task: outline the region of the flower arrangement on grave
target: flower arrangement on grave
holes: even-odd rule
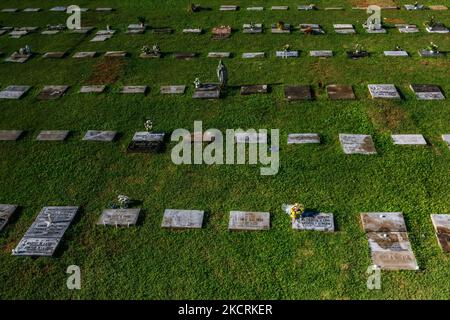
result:
[[[432,42],[431,41],[429,46],[427,46],[426,50],[430,52],[431,53],[439,53],[439,47],[435,44]]]
[[[152,50],[153,54],[158,55],[161,53],[161,50],[158,44],[154,44],[152,48]]]
[[[190,2],[188,6],[188,7],[187,11],[190,12],[196,12],[200,11],[200,6],[198,5],[196,5],[191,2]]]
[[[256,24],[254,22],[250,22],[249,26],[250,24],[250,30],[252,30],[256,29]]]
[[[285,52],[289,52],[291,47],[290,44],[285,44],[283,47],[283,51]]]
[[[398,44],[395,48],[395,51],[403,51],[403,50]]]
[[[364,51],[364,47],[363,49],[362,45],[358,44],[357,43],[354,47],[353,53],[358,54],[359,54]]]
[[[151,52],[151,50],[149,46],[144,45],[141,49],[141,52],[144,54],[150,54]]]
[[[434,28],[438,23],[435,18],[434,16],[430,16],[428,21],[424,22],[424,24],[425,26],[430,28]]]
[[[146,18],[142,16],[138,16],[137,19],[139,21],[141,28],[144,28],[145,24],[147,21],[147,19]]]
[[[284,30],[285,28],[285,23],[282,21],[278,21],[276,25],[276,28],[279,30]]]
[[[202,86],[202,84],[199,78],[195,78],[194,83],[195,88],[198,89]]]
[[[120,208],[125,209],[130,205],[131,201],[129,197],[125,195],[118,195],[117,199]]]
[[[31,48],[29,45],[24,46],[26,47],[20,47],[18,51],[13,54],[23,56],[27,55],[30,55],[32,53]]]
[[[144,125],[144,127],[148,133],[149,132],[152,130],[153,126],[153,124],[151,120],[150,119],[146,119],[148,120],[145,120]]]

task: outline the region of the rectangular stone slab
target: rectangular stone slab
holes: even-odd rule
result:
[[[31,87],[29,86],[15,85],[11,85],[0,91],[0,99],[19,99],[28,92]]]
[[[410,87],[413,91],[415,94],[417,99],[420,100],[444,100],[445,98],[439,86],[435,85],[425,84],[411,84]]]
[[[229,58],[231,55],[231,53],[229,52],[210,52],[207,57],[210,58]]]
[[[60,33],[60,31],[58,30],[44,30],[46,31],[42,31],[41,34],[44,35],[54,35]]]
[[[228,230],[270,230],[270,212],[251,212],[235,211],[231,211],[230,213]]]
[[[366,234],[371,252],[396,252],[407,251],[411,252],[411,246],[406,232],[370,232]]]
[[[102,93],[106,89],[106,85],[88,85],[86,86],[82,86],[80,89],[79,93]]]
[[[198,90],[194,92],[193,97],[195,99],[219,99],[220,97],[220,91],[218,90],[206,91]]]
[[[160,89],[160,93],[163,94],[184,94],[186,87],[185,85],[173,85],[169,86],[161,86]]]
[[[339,137],[341,145],[345,154],[358,154],[371,155],[377,153],[371,136],[370,135],[356,134],[339,134]]]
[[[49,207],[43,209],[26,233],[24,237],[31,238],[61,238],[64,234],[77,212],[77,207],[70,207],[66,208],[62,207]]]
[[[370,93],[373,99],[379,98],[380,99],[400,99],[400,96],[394,84],[369,84],[368,87]]]
[[[153,133],[145,131],[143,132],[136,132],[133,137],[132,140],[127,149],[128,152],[133,153],[157,153],[163,151],[164,143],[165,133]]]
[[[51,7],[50,11],[57,12],[66,12],[67,8],[64,6],[57,6],[52,8]]]
[[[85,141],[103,141],[108,142],[113,141],[117,133],[116,131],[106,131],[88,130],[83,139]]]
[[[261,143],[266,144],[268,140],[267,135],[267,134],[262,133],[236,132],[235,135],[235,139],[236,143],[250,143],[252,144],[257,143]]]
[[[283,10],[287,10],[290,8],[287,6],[273,6],[272,5],[271,10],[280,10],[285,11]]]
[[[318,231],[331,232],[335,231],[334,219],[333,214],[329,213],[305,213],[295,221],[292,225],[292,229],[302,231]]]
[[[53,256],[54,253],[60,241],[60,238],[22,238],[19,243],[13,251],[12,255],[21,256]]]
[[[2,231],[5,226],[8,222],[13,213],[16,211],[17,207],[16,205],[2,204],[0,204],[0,231]]]
[[[200,34],[202,33],[202,29],[198,28],[185,28],[187,29],[183,29],[183,33],[188,34]]]
[[[310,51],[310,56],[313,57],[322,57],[326,58],[331,57],[333,56],[333,52],[330,50],[319,50],[315,51]]]
[[[264,9],[264,7],[247,7],[246,10],[249,11],[263,11]]]
[[[450,251],[450,214],[432,214],[431,217],[432,222],[435,229],[437,238],[439,243],[441,247],[444,252],[449,253]]]
[[[175,53],[174,55],[175,59],[184,60],[192,60],[190,59],[196,58],[197,54],[195,53]]]
[[[420,32],[418,28],[416,27],[399,27],[398,30],[400,33],[415,33]]]
[[[297,51],[276,51],[276,57],[279,58],[295,58],[299,56],[299,52]]]
[[[18,140],[23,133],[23,131],[21,130],[0,130],[0,141],[14,141]]]
[[[41,8],[26,8],[22,11],[25,12],[37,12],[41,11]]]
[[[238,10],[238,6],[234,5],[221,5],[219,10],[222,11],[234,11]]]
[[[105,57],[125,57],[127,56],[127,52],[125,51],[109,51],[104,54]]]
[[[447,143],[447,144],[450,149],[450,134],[446,134],[442,135],[442,137],[443,141]]]
[[[60,85],[56,86],[51,85],[53,86],[45,86],[37,97],[38,100],[54,100],[59,98],[63,96],[67,90],[68,90],[69,86]]]
[[[49,130],[45,131],[41,131],[37,137],[36,140],[41,141],[62,141],[66,139],[69,133],[69,131],[63,130]]]
[[[109,35],[95,35],[94,38],[91,39],[90,42],[103,42],[111,38],[113,36]]]
[[[23,55],[12,54],[12,55],[4,60],[6,62],[20,63],[24,63],[29,60],[32,56],[31,54],[27,54]]]
[[[299,86],[285,86],[285,97],[288,101],[311,100],[313,99],[311,89],[309,85],[301,85]]]
[[[79,59],[84,58],[94,58],[96,54],[96,52],[78,52],[73,55],[73,58]]]
[[[265,53],[263,52],[256,52],[252,53],[243,53],[242,56],[243,59],[248,59],[259,58],[263,58],[265,57]]]
[[[419,134],[394,134],[392,135],[393,143],[396,145],[427,145],[427,143],[423,135]]]
[[[65,52],[48,52],[44,54],[43,57],[44,58],[49,59],[47,58],[59,59],[64,57],[65,56]]]
[[[392,252],[371,252],[372,263],[377,266],[384,270],[420,270],[413,252],[411,251],[396,251]]]
[[[384,56],[395,57],[407,57],[409,56],[407,52],[406,51],[402,51],[398,50],[399,51],[384,51]]]
[[[448,10],[448,7],[447,7],[443,5],[430,5],[427,7],[431,10],[437,11]]]
[[[97,223],[98,225],[127,226],[134,225],[136,224],[141,210],[139,209],[105,209],[102,214]]]
[[[352,100],[356,99],[353,89],[351,85],[328,85],[326,89],[327,89],[327,93],[329,98],[332,100]]]
[[[201,229],[203,225],[204,211],[198,210],[189,210],[169,209],[165,209],[163,219],[161,227],[164,228],[187,229]]]
[[[367,213],[361,213],[361,221],[365,232],[405,232],[407,231],[403,215],[401,212],[371,212]]]
[[[124,86],[123,88],[122,86],[120,93],[125,94],[145,94],[147,90],[147,86]]]
[[[319,134],[313,133],[297,133],[293,134],[289,134],[288,137],[287,144],[320,144],[320,138]]]
[[[426,27],[426,29],[428,33],[445,34],[449,33],[449,30],[448,29],[444,27],[436,28]]]
[[[18,12],[19,9],[17,8],[5,8],[1,10],[1,12],[6,13],[13,13]]]
[[[242,86],[240,92],[241,95],[262,94],[260,93],[264,94],[267,93],[268,87],[267,85],[249,85],[247,86]]]
[[[355,27],[351,24],[333,24],[333,28],[336,29],[352,29]]]
[[[354,34],[357,32],[353,29],[335,29],[335,33],[340,34]]]

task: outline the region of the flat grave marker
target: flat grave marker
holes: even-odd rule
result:
[[[184,94],[186,87],[185,85],[171,85],[167,86],[161,86],[160,89],[160,93],[163,94]]]
[[[50,11],[55,12],[66,12],[67,8],[68,7],[62,6],[56,6],[52,8],[51,7]]]
[[[136,225],[141,209],[104,209],[97,223],[99,225],[110,225],[118,227],[119,226],[125,226],[129,227],[131,225]]]
[[[48,52],[43,55],[43,58],[48,59],[60,59],[64,57],[66,53],[66,52],[59,51],[57,52]]]
[[[287,145],[293,144],[320,144],[320,138],[319,134],[313,133],[294,133],[292,134],[288,134]]]
[[[163,228],[184,229],[201,229],[203,225],[204,211],[198,210],[191,210],[169,209],[165,209],[163,219],[161,227]]]
[[[69,135],[69,131],[65,130],[47,130],[45,131],[41,131],[37,137],[36,136],[36,140],[41,141],[64,141],[67,137]]]
[[[264,7],[257,6],[253,6],[251,7],[247,7],[246,10],[249,11],[264,11]]]
[[[26,8],[22,11],[25,12],[40,12],[41,10],[41,8]]]
[[[310,56],[313,57],[326,58],[331,57],[333,56],[333,52],[330,50],[316,50],[314,51],[310,51]]]
[[[400,212],[368,212],[366,213],[361,213],[361,219],[364,231],[368,233],[369,232],[407,232],[406,223],[405,225],[403,214]]]
[[[63,96],[69,88],[69,86],[61,85],[51,85],[49,86],[44,86],[44,87],[37,97],[38,100],[54,100],[59,98]]]
[[[183,33],[186,34],[201,34],[203,32],[201,28],[185,28],[187,29],[183,29]]]
[[[289,7],[287,6],[273,6],[272,5],[271,10],[276,11],[285,11],[289,9]]]
[[[243,27],[243,33],[248,34],[255,34],[262,33],[263,31],[263,24],[261,23],[258,23],[254,24],[244,24]]]
[[[23,132],[22,130],[0,130],[0,141],[16,141],[22,136]]]
[[[440,246],[445,253],[450,253],[450,214],[432,214],[431,217],[432,222],[435,229],[437,238]]]
[[[235,211],[231,211],[230,213],[228,230],[270,230],[270,212],[251,212]]]
[[[79,207],[44,207],[38,215],[35,220],[12,253],[13,255],[22,256],[52,256],[62,238],[78,211]]]
[[[437,51],[432,51],[425,49],[423,49],[418,51],[420,56],[422,57],[429,58],[439,58],[444,56],[444,53]]]
[[[416,33],[420,32],[417,26],[413,24],[397,24],[396,26],[399,32],[402,33]]]
[[[221,11],[237,11],[239,7],[236,5],[221,5],[219,9]]]
[[[308,101],[313,99],[311,88],[309,85],[301,85],[297,86],[285,86],[285,98],[289,101]]]
[[[99,7],[95,9],[95,11],[100,12],[110,12],[114,11],[114,9],[110,7]]]
[[[71,33],[74,34],[87,34],[91,32],[94,28],[95,27],[82,27],[79,29],[75,29],[71,30],[70,34]]]
[[[300,11],[306,11],[315,10],[316,8],[317,7],[313,4],[309,4],[311,5],[300,5],[296,8]]]
[[[19,99],[23,97],[30,89],[32,87],[28,86],[16,85],[11,85],[0,91],[0,99]]]
[[[448,7],[447,7],[443,5],[430,5],[427,7],[431,10],[436,11],[441,11],[448,10]]]
[[[291,32],[291,25],[289,24],[285,24],[281,26],[279,26],[276,24],[272,24],[271,27],[271,32],[274,34],[290,34]]]
[[[302,231],[314,231],[333,232],[335,231],[335,227],[333,214],[329,213],[320,213],[306,212],[292,224],[292,229]]]
[[[393,51],[384,51],[384,56],[393,57],[409,57],[409,56],[408,52],[400,50],[397,50]]]
[[[209,52],[207,56],[209,58],[230,58],[231,54],[230,52]]]
[[[19,11],[19,9],[17,8],[5,8],[0,11],[3,13],[15,13]]]
[[[174,55],[175,59],[182,60],[191,60],[197,57],[197,54],[195,53],[181,52],[179,53],[174,53]]]
[[[76,52],[73,56],[73,58],[79,59],[88,58],[94,58],[96,56],[96,52]]]
[[[333,24],[333,26],[335,33],[340,34],[355,34],[356,32],[353,25],[351,24]]]
[[[121,89],[120,93],[123,94],[145,94],[148,88],[147,86],[123,86]]]
[[[242,86],[240,92],[241,95],[261,94],[264,94],[268,92],[268,85],[245,85],[247,86]]]
[[[447,143],[447,144],[450,149],[450,134],[446,134],[442,135],[442,137],[443,141]]]
[[[370,135],[356,134],[339,134],[339,137],[341,145],[345,154],[355,154],[372,155],[377,153],[371,136]]]
[[[22,54],[15,52],[14,53],[3,61],[7,62],[20,63],[24,63],[28,61],[32,56],[32,54]]]
[[[355,94],[351,85],[328,85],[326,88],[328,96],[331,100],[352,100],[356,99],[356,98]]]
[[[10,218],[14,213],[16,211],[17,207],[16,205],[2,204],[0,204],[0,232],[1,232],[8,222]]]
[[[372,98],[375,99],[400,99],[400,96],[394,84],[369,84],[368,87],[370,93]]]
[[[218,27],[214,27],[212,30],[212,39],[215,40],[219,40],[226,39],[230,37],[232,32],[232,28],[229,26],[220,26]]]
[[[297,51],[276,51],[276,57],[279,58],[297,58],[299,56],[299,52]]]
[[[201,90],[196,90],[193,95],[193,99],[219,99],[220,97],[220,90],[207,90],[209,91]]]
[[[425,84],[411,84],[410,86],[411,90],[415,93],[417,99],[420,100],[444,100],[445,98],[439,86],[435,85]]]
[[[95,141],[110,142],[114,140],[118,132],[114,131],[107,131],[89,130],[89,132],[88,130],[83,138],[83,141]]]
[[[79,91],[79,93],[102,93],[105,91],[106,87],[106,85],[85,85],[87,86],[82,86]]]
[[[126,51],[109,51],[104,54],[105,57],[120,58],[128,56]]]
[[[427,145],[427,143],[423,135],[419,134],[393,134],[392,137],[393,143],[396,145]]]
[[[165,133],[154,133],[143,131],[145,132],[136,132],[133,137],[132,140],[128,146],[127,152],[132,153],[155,153],[162,152],[164,148],[164,143]]]

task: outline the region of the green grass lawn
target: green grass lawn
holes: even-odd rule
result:
[[[298,12],[295,7],[302,1],[196,1],[214,10],[192,14],[186,11],[188,0],[150,1],[91,0],[78,2],[80,6],[92,8],[82,19],[83,25],[104,29],[108,23],[120,32],[104,43],[90,43],[93,33],[86,35],[63,33],[53,36],[40,35],[40,31],[19,39],[11,39],[6,35],[0,36],[0,51],[7,55],[28,43],[37,54],[52,51],[91,51],[126,50],[132,55],[128,58],[111,61],[101,57],[78,61],[69,57],[61,60],[43,60],[39,54],[24,64],[0,63],[0,90],[9,85],[33,85],[32,90],[20,101],[0,100],[0,130],[16,129],[27,130],[24,138],[16,142],[0,142],[0,203],[19,204],[22,208],[0,235],[0,299],[450,299],[450,257],[440,250],[430,218],[431,213],[450,213],[450,151],[440,137],[450,133],[450,55],[440,59],[423,59],[416,52],[432,41],[450,53],[450,35],[426,33],[422,24],[432,12],[382,11],[383,17],[400,19],[419,26],[421,33],[401,34],[393,28],[385,35],[367,35],[360,26],[368,16],[363,10],[352,10],[348,1],[314,1],[320,7],[343,5],[346,11]],[[178,128],[192,129],[194,120],[202,120],[204,129],[251,128],[279,128],[281,133],[280,172],[275,176],[261,176],[257,165],[238,166],[174,165],[170,157],[171,143],[165,153],[157,155],[129,155],[126,148],[135,131],[142,131],[145,117],[153,119],[155,130],[169,133]],[[368,244],[360,224],[359,213],[369,211],[403,211],[420,271],[382,272],[382,290],[368,290],[366,270],[371,263]],[[63,238],[56,257],[38,259],[14,257],[11,253],[42,207],[51,205],[80,205],[82,210]],[[66,1],[21,1],[3,0],[0,7],[40,7],[46,10],[38,13],[0,13],[0,25],[44,27],[48,24],[64,23],[67,14],[47,12],[52,6],[73,4]],[[309,208],[334,213],[337,229],[335,233],[293,232],[288,216],[280,210],[282,203],[302,202]],[[228,93],[219,101],[198,101],[191,99],[195,76],[205,82],[216,81],[215,72],[218,60],[205,58],[209,51],[231,51],[235,56],[224,61],[230,73]],[[96,225],[100,213],[120,193],[141,201],[142,212],[137,226],[123,229],[107,228]],[[207,221],[203,230],[187,231],[160,229],[164,208],[199,209],[207,211]],[[303,23],[320,23],[326,32],[323,36],[272,35],[268,29],[261,35],[242,34],[242,24],[251,22],[262,23],[266,29],[279,20],[296,25]],[[229,210],[271,211],[271,230],[262,232],[227,232]],[[373,135],[378,153],[374,156],[344,155],[338,140],[338,133],[361,133]],[[200,58],[180,62],[169,55],[157,61],[139,59],[140,47],[158,43],[163,52],[197,52]],[[312,84],[317,100],[310,102],[288,103],[284,101],[283,84]],[[417,101],[409,88],[410,83],[429,83],[441,86],[448,99],[442,101]],[[147,17],[151,27],[172,27],[172,35],[126,35],[123,30],[141,15]],[[404,96],[401,101],[371,100],[367,88],[370,83],[394,83]],[[353,84],[358,100],[331,102],[319,84]],[[421,133],[429,140],[428,147],[404,147],[392,145],[391,133]],[[118,130],[121,138],[115,143],[91,143],[80,140],[88,129]],[[67,94],[57,101],[37,101],[36,97],[43,85],[72,85]],[[322,145],[286,145],[287,133],[316,132],[322,135]],[[72,130],[69,140],[63,143],[38,142],[34,140],[39,130]],[[71,291],[66,286],[68,265],[79,265],[82,272],[82,289]],[[240,96],[238,87],[245,84],[270,84],[272,89],[268,95]],[[217,25],[231,25],[235,31],[229,40],[211,41],[210,30]],[[159,86],[184,83],[189,87],[185,95],[176,97],[159,95]],[[103,79],[109,86],[108,92],[100,95],[77,94],[80,85],[97,84]],[[145,96],[122,96],[118,92],[122,85],[148,85],[151,91]],[[357,42],[371,52],[371,58],[354,61],[344,55]],[[301,52],[300,58],[283,60],[273,57],[287,43]],[[353,23],[358,35],[338,35],[333,32],[333,23]],[[387,58],[381,52],[394,49],[397,44],[410,53],[411,58]],[[335,57],[325,60],[309,57],[308,50],[334,50]],[[268,57],[260,60],[243,60],[241,53],[265,51]],[[432,11],[437,19],[450,27],[450,11]],[[237,12],[218,12],[219,5],[234,3],[244,8]],[[206,32],[201,35],[183,35],[181,30],[189,27],[202,27]],[[290,11],[271,12],[268,7],[281,4],[290,5]],[[96,13],[92,9],[106,6],[116,8],[114,13]],[[245,7],[263,4],[264,12],[246,12]],[[444,0],[422,2],[449,4]],[[395,1],[400,5],[415,1]]]

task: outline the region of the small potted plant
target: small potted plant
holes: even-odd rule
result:
[[[117,200],[118,200],[118,204],[121,209],[127,209],[131,203],[131,199],[128,196],[124,195],[118,195]]]
[[[202,84],[199,78],[195,78],[194,83],[195,88],[197,89],[201,88]]]

